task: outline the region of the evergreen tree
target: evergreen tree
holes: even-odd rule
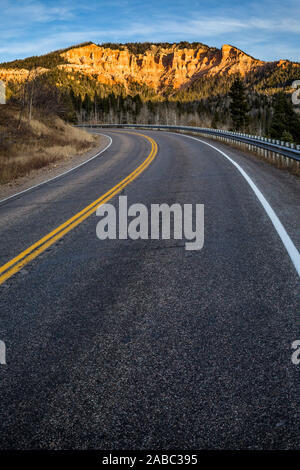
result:
[[[139,94],[138,94],[134,96],[133,101],[135,104],[135,111],[137,117],[140,113],[143,105],[141,98]]]
[[[281,92],[274,96],[273,103],[273,108],[274,110],[270,126],[270,130],[269,132],[271,137],[283,140],[288,141],[288,139],[284,138],[284,134],[290,134],[295,142],[300,142],[300,120],[299,115],[295,112],[290,96],[287,96],[285,93]]]
[[[211,128],[216,129],[218,126],[220,119],[218,111],[215,111],[211,124]]]
[[[285,130],[282,135],[281,138],[281,140],[285,142],[289,142],[292,143],[293,141],[293,137],[290,132],[289,132]]]
[[[89,95],[86,92],[82,105],[84,110],[86,111],[87,115],[89,115],[93,109],[93,103]]]
[[[234,79],[234,81],[230,89],[229,95],[231,99],[230,108],[231,117],[233,124],[234,130],[239,131],[245,131],[249,124],[249,107],[246,96],[245,87],[243,83],[240,78]]]

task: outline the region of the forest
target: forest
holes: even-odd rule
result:
[[[232,109],[232,86],[238,79],[242,83],[243,97],[247,104],[245,108],[247,116],[240,128],[241,131],[281,139],[283,134],[289,140],[300,143],[299,118],[299,106],[293,106],[291,102],[292,82],[300,78],[300,64],[286,63],[284,67],[279,67],[274,63],[268,63],[262,68],[255,70],[243,77],[225,74],[211,77],[199,77],[188,85],[175,90],[171,87],[161,90],[157,90],[137,81],[129,80],[125,85],[117,83],[110,85],[100,83],[95,76],[73,71],[71,73],[56,66],[65,63],[65,59],[60,55],[65,49],[37,57],[33,57],[0,65],[1,68],[26,68],[29,72],[29,79],[24,83],[8,82],[7,87],[7,100],[24,107],[29,106],[25,102],[29,100],[32,108],[47,109],[71,123],[139,123],[199,126],[226,129],[236,129]],[[139,43],[119,44],[105,43],[102,47],[119,49],[126,48],[135,54],[142,54],[153,44],[149,43]],[[178,47],[199,47],[200,43],[189,44],[183,41]],[[42,74],[33,73],[39,66],[48,70]],[[162,47],[169,47],[169,43],[158,43]],[[80,47],[91,43],[83,43],[74,47]]]

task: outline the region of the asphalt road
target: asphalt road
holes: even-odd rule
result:
[[[0,339],[6,343],[8,364],[0,366],[0,449],[300,449],[300,366],[292,363],[291,343],[300,338],[299,303],[299,277],[285,248],[265,211],[249,185],[233,165],[214,149],[200,142],[181,135],[142,131],[158,143],[158,154],[146,170],[122,190],[129,203],[205,204],[205,243],[201,251],[185,251],[183,240],[99,240],[96,236],[97,215],[93,214],[0,285]],[[126,132],[104,130],[112,139],[112,144],[103,154],[72,172],[0,204],[0,267],[99,197],[136,169],[150,153],[151,143],[143,137]],[[265,195],[298,249],[300,245],[300,180],[257,159],[214,142],[242,167]],[[117,204],[117,195],[109,202]]]

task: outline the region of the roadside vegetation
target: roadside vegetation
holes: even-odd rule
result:
[[[85,152],[92,148],[96,142],[96,138],[84,131],[73,127],[57,116],[49,114],[42,113],[34,108],[30,122],[25,114],[20,119],[21,110],[19,105],[0,105],[0,184],[7,183],[38,169]]]
[[[69,159],[76,155],[84,153],[97,144],[99,138],[72,126],[76,119],[70,94],[66,89],[57,86],[48,74],[39,74],[36,68],[31,68],[26,80],[21,83],[10,83],[7,87],[7,105],[0,105],[0,184],[10,182],[31,172],[59,161]]]

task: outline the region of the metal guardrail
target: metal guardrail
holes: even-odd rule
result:
[[[218,137],[222,137],[231,140],[241,142],[245,144],[250,145],[287,157],[296,161],[300,161],[300,145],[291,144],[277,140],[241,133],[208,128],[184,126],[160,125],[134,124],[83,124],[76,127],[103,128],[133,128],[142,129],[183,131],[210,135]]]

